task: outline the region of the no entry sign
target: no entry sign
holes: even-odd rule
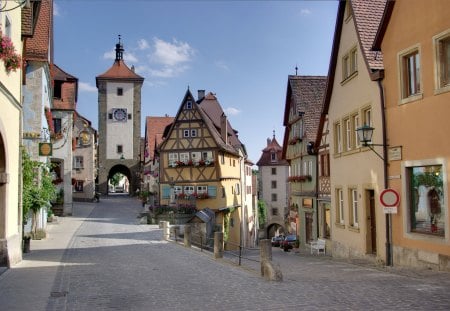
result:
[[[393,189],[388,188],[383,190],[380,195],[380,203],[381,203],[383,207],[384,213],[392,213],[396,214],[397,212],[397,208],[400,201],[400,196],[398,192]]]

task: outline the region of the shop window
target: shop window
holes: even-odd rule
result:
[[[443,169],[442,165],[425,165],[421,166],[412,166],[406,168],[408,195],[409,199],[408,204],[410,230],[411,232],[445,237],[446,225],[446,210],[444,196],[446,187],[443,186]]]

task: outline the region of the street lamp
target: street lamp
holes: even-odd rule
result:
[[[374,128],[369,125],[364,124],[360,127],[356,129],[359,141],[360,141],[363,147],[368,147],[379,157],[384,161],[385,159],[377,152],[373,149],[373,146],[380,146],[385,147],[388,145],[382,144],[374,144],[372,143],[372,139]]]
[[[120,159],[121,160],[125,160],[124,154],[122,152]]]
[[[388,173],[387,169],[388,165],[387,158],[387,153],[386,148],[388,145],[384,143],[382,144],[373,144],[372,139],[374,128],[369,125],[364,124],[360,127],[356,129],[357,134],[359,140],[364,147],[369,147],[379,158],[383,160],[384,172],[384,185],[387,190],[388,186]],[[391,267],[392,263],[392,249],[391,245],[392,239],[391,234],[392,221],[390,213],[386,213],[386,265]],[[374,150],[373,146],[383,146],[383,153],[384,157]],[[385,143],[385,138],[383,140]]]

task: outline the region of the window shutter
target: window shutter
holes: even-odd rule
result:
[[[208,196],[211,197],[216,197],[217,195],[217,187],[215,186],[208,186]]]
[[[170,197],[170,186],[166,186],[168,185],[164,186],[163,185],[162,192],[162,198],[165,199],[169,199]]]

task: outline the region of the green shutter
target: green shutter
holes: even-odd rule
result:
[[[208,196],[211,197],[216,197],[217,195],[217,187],[215,186],[208,186]]]
[[[165,199],[169,199],[170,197],[170,186],[166,185],[165,184],[162,188],[162,198]]]

